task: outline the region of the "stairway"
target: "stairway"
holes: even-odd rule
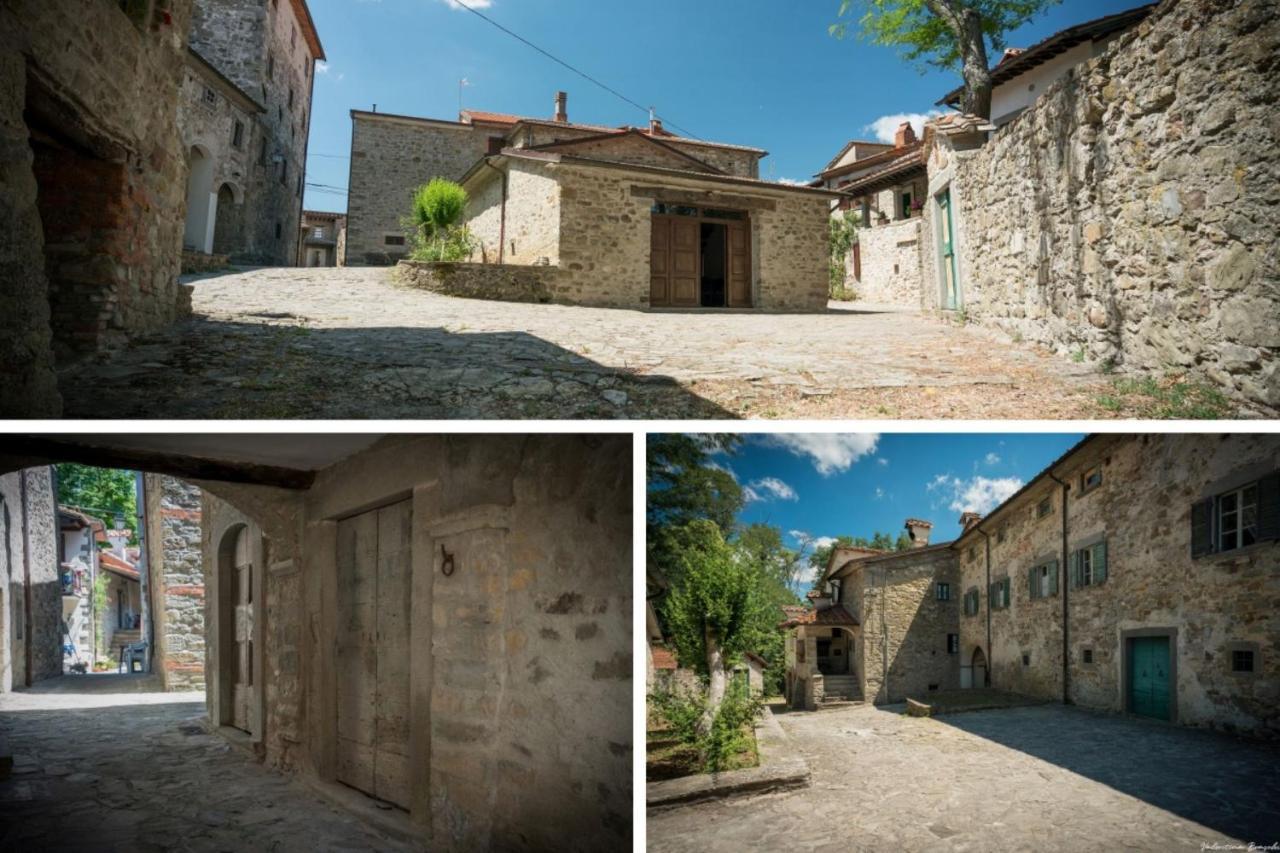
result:
[[[824,699],[817,709],[822,710],[829,710],[863,703],[863,698],[856,677],[851,675],[824,675]]]

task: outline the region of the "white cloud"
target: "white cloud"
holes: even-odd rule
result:
[[[845,471],[863,456],[873,453],[879,440],[879,434],[794,434],[780,433],[765,437],[763,444],[785,448],[796,455],[809,457],[820,474],[826,476]]]
[[[889,466],[889,459],[882,457],[880,457],[876,460],[879,465],[884,466]]]
[[[703,463],[705,467],[722,471],[730,475],[736,483],[738,480],[738,476],[732,468],[726,464],[722,464],[714,461],[715,460],[709,460]]]
[[[793,179],[784,177],[776,180],[776,183],[792,186],[805,186],[809,184],[811,179],[808,180],[804,179]]]
[[[780,500],[793,501],[798,500],[798,495],[793,488],[786,483],[775,477],[765,477],[753,481],[744,488],[744,498],[748,492],[753,496],[747,500],[766,500],[772,498]]]
[[[330,67],[326,61],[322,60],[317,60],[314,65],[314,69],[316,73],[321,75],[329,73]]]
[[[1001,459],[999,455],[993,452],[989,452],[985,457],[985,463],[988,465],[995,465],[999,463]]]
[[[904,122],[910,122],[918,138],[922,137],[924,121],[943,114],[942,110],[930,110],[925,113],[899,113],[882,116],[865,126],[864,130],[873,132],[877,140],[886,143],[893,143],[896,131],[900,124]]]
[[[886,494],[883,488],[879,487],[876,487],[874,496],[877,501],[882,500]]]
[[[948,503],[948,508],[956,512],[975,512],[985,515],[1022,488],[1024,482],[1018,477],[989,478],[978,475],[967,480],[944,474],[935,476],[926,486],[927,491],[939,493]]]
[[[826,536],[819,536],[812,541],[815,548],[825,548],[835,544],[838,540],[834,537]]]
[[[750,503],[762,501],[763,497],[754,489],[749,485],[743,487],[742,492],[744,503]]]

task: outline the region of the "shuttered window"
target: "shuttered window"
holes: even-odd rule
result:
[[[1216,553],[1229,553],[1260,542],[1280,539],[1280,472],[1273,472],[1256,481],[1216,496],[1198,501],[1191,508],[1191,551],[1194,558]]]
[[[1010,578],[1004,578],[991,584],[989,591],[989,599],[992,610],[1004,609],[1009,607],[1010,601]]]
[[[1108,572],[1107,544],[1104,540],[1072,552],[1070,556],[1071,563],[1070,568],[1073,589],[1099,585],[1105,582]]]
[[[936,599],[939,601],[950,601],[950,587],[949,583],[938,582],[936,585]]]
[[[977,588],[972,588],[964,594],[963,605],[963,609],[966,616],[972,616],[977,614],[979,609],[979,592]]]
[[[1054,559],[1031,567],[1028,574],[1028,581],[1029,597],[1033,600],[1054,596],[1058,593],[1058,561]]]

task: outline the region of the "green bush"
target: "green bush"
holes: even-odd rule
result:
[[[409,254],[411,259],[422,261],[458,261],[468,259],[474,250],[476,241],[465,226],[461,225],[468,197],[464,188],[454,182],[439,177],[415,189],[410,213],[404,223],[411,232],[412,248]]]
[[[470,258],[477,245],[477,241],[465,226],[455,226],[435,237],[415,239],[414,245],[409,254],[410,260],[421,261],[442,261],[449,262],[464,261]]]
[[[731,680],[721,705],[708,731],[704,733],[700,724],[706,708],[706,687],[693,689],[677,687],[656,692],[649,697],[652,706],[667,722],[672,737],[698,752],[702,771],[713,773],[735,768],[734,758],[751,745],[751,737],[746,730],[761,714],[763,706],[761,700],[751,694],[744,680]]]

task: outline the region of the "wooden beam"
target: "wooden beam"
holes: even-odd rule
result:
[[[79,443],[73,437],[61,438],[34,436],[7,436],[0,440],[0,471],[11,471],[38,465],[71,462],[106,468],[139,470],[190,479],[229,482],[302,490],[309,489],[315,478],[315,471],[245,462],[229,462],[179,454],[141,449],[101,446]]]
[[[639,198],[648,198],[659,202],[751,210],[776,211],[776,201],[768,198],[743,196],[716,192],[662,187],[632,185],[631,196]]]

